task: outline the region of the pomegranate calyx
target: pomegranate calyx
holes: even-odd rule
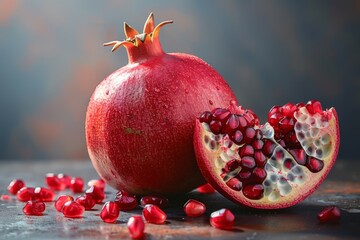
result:
[[[113,46],[112,53],[122,46],[126,48],[129,58],[129,63],[137,62],[141,60],[146,56],[155,56],[162,55],[163,51],[158,37],[161,28],[165,25],[174,22],[171,20],[163,21],[155,27],[154,22],[154,16],[151,12],[144,25],[143,33],[140,33],[135,29],[125,22],[124,23],[124,30],[126,39],[122,41],[114,41],[108,42],[103,44],[103,46]]]

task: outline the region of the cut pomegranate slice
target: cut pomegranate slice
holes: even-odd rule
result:
[[[19,179],[15,179],[11,181],[7,189],[8,189],[9,193],[13,195],[15,195],[21,188],[25,187],[25,184],[23,180]]]
[[[130,235],[133,239],[140,239],[144,237],[145,228],[145,224],[142,218],[142,216],[133,216],[131,217],[130,217],[127,224]]]
[[[221,121],[214,114],[204,117],[205,112],[197,121],[194,136],[194,147],[199,167],[206,180],[219,192],[235,202],[256,208],[272,209],[289,207],[303,200],[313,192],[325,178],[336,160],[340,142],[339,129],[337,114],[334,108],[323,111],[320,102],[312,100],[306,104],[296,104],[289,103],[282,106],[276,106],[271,109],[268,115],[268,123],[260,125],[256,116],[250,111],[237,106],[233,103],[225,110],[216,109],[217,113],[229,111],[239,119],[247,119],[235,128],[234,120],[227,120],[221,131],[213,131],[210,124],[213,121]],[[235,141],[232,137],[233,131],[240,131],[243,137],[240,141]],[[226,124],[231,124],[230,128]]]
[[[157,224],[161,224],[165,222],[167,217],[167,215],[157,206],[152,204],[149,204],[145,205],[142,213],[145,220],[150,223]]]
[[[206,208],[205,204],[199,201],[192,199],[190,199],[185,203],[183,208],[186,215],[190,217],[198,217],[204,214],[206,210]]]
[[[233,229],[233,226],[235,221],[235,217],[231,211],[227,209],[221,209],[212,213],[211,214],[210,219],[210,223],[213,227],[225,230],[229,230]]]

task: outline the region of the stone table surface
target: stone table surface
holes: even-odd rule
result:
[[[261,239],[360,239],[360,189],[359,162],[338,160],[329,176],[316,192],[304,201],[291,208],[279,210],[255,210],[236,205],[217,193],[204,195],[194,191],[177,199],[171,199],[170,204],[165,210],[168,216],[167,223],[160,225],[146,224],[146,239],[246,239],[250,240]],[[77,219],[70,219],[55,211],[52,203],[46,203],[47,208],[43,216],[26,216],[21,212],[24,204],[13,197],[9,200],[0,200],[0,239],[130,239],[126,225],[127,220],[134,214],[141,214],[141,208],[126,212],[121,212],[118,221],[114,224],[103,223],[98,215],[102,205],[96,205],[94,210],[85,212],[83,218]],[[10,181],[15,178],[22,178],[28,186],[45,186],[44,179],[45,174],[51,172],[83,177],[87,181],[98,177],[89,160],[57,161],[0,161],[0,195],[8,194],[6,189]],[[235,229],[231,231],[218,230],[210,226],[208,221],[210,213],[221,208],[228,208],[236,215]],[[318,212],[327,205],[337,205],[342,211],[342,217],[339,224],[319,224],[316,217]],[[206,204],[207,210],[205,215],[197,218],[186,217],[182,210],[182,206],[188,198],[198,199]],[[107,200],[112,200],[115,195],[116,191],[110,187],[106,187]],[[76,196],[69,191],[64,191],[60,194],[69,194]]]

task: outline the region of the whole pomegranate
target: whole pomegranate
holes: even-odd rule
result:
[[[323,110],[319,101],[312,100],[305,104],[298,104],[288,103],[282,106],[276,106],[271,109],[268,115],[268,123],[260,125],[258,117],[251,111],[236,106],[236,102],[232,102],[228,108],[216,108],[211,111],[204,112],[196,122],[194,137],[194,146],[200,170],[207,181],[222,194],[235,202],[256,208],[269,209],[283,208],[291,206],[303,200],[313,192],[325,178],[336,160],[340,142],[340,135],[337,114],[334,108]]]
[[[140,34],[126,23],[124,25],[126,40],[109,42],[104,46],[113,45],[112,52],[122,46],[127,49],[129,64],[117,70],[106,78],[98,85],[89,102],[86,117],[86,136],[88,151],[93,164],[100,176],[112,187],[135,194],[179,194],[192,190],[205,182],[197,166],[192,142],[195,123],[194,119],[202,112],[210,109],[214,106],[226,106],[231,99],[237,99],[225,81],[210,65],[195,56],[182,53],[164,53],[160,45],[159,34],[161,27],[173,21],[164,21],[155,27],[153,14],[150,14],[145,24],[143,32]]]

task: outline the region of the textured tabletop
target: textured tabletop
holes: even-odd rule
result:
[[[178,199],[170,199],[170,205],[164,210],[168,216],[167,223],[160,225],[146,224],[146,239],[264,239],[357,239],[360,234],[360,187],[359,164],[338,160],[329,176],[316,192],[303,202],[291,208],[279,210],[256,210],[238,206],[224,198],[218,193],[204,195],[196,192],[192,192]],[[114,224],[103,223],[98,215],[102,205],[96,205],[92,211],[86,211],[81,219],[70,219],[55,211],[52,203],[46,203],[47,208],[43,216],[25,216],[22,212],[23,203],[13,198],[9,200],[0,200],[0,239],[130,239],[126,225],[128,218],[135,214],[141,214],[141,208],[126,212],[121,212],[118,221]],[[7,194],[6,187],[13,178],[22,178],[28,186],[45,186],[44,179],[46,173],[51,172],[83,177],[85,182],[98,176],[89,161],[62,161],[0,161],[0,195]],[[210,226],[208,220],[210,213],[224,207],[230,209],[236,216],[235,230],[231,231],[218,230]],[[337,205],[342,211],[342,217],[339,224],[319,224],[316,217],[318,212],[324,207],[330,205]],[[186,217],[181,207],[190,198],[200,200],[206,204],[207,210],[205,215],[197,218]],[[113,189],[107,186],[106,191],[107,196],[105,200],[112,200],[117,192]],[[76,196],[69,191],[64,191],[60,194],[69,194]]]

